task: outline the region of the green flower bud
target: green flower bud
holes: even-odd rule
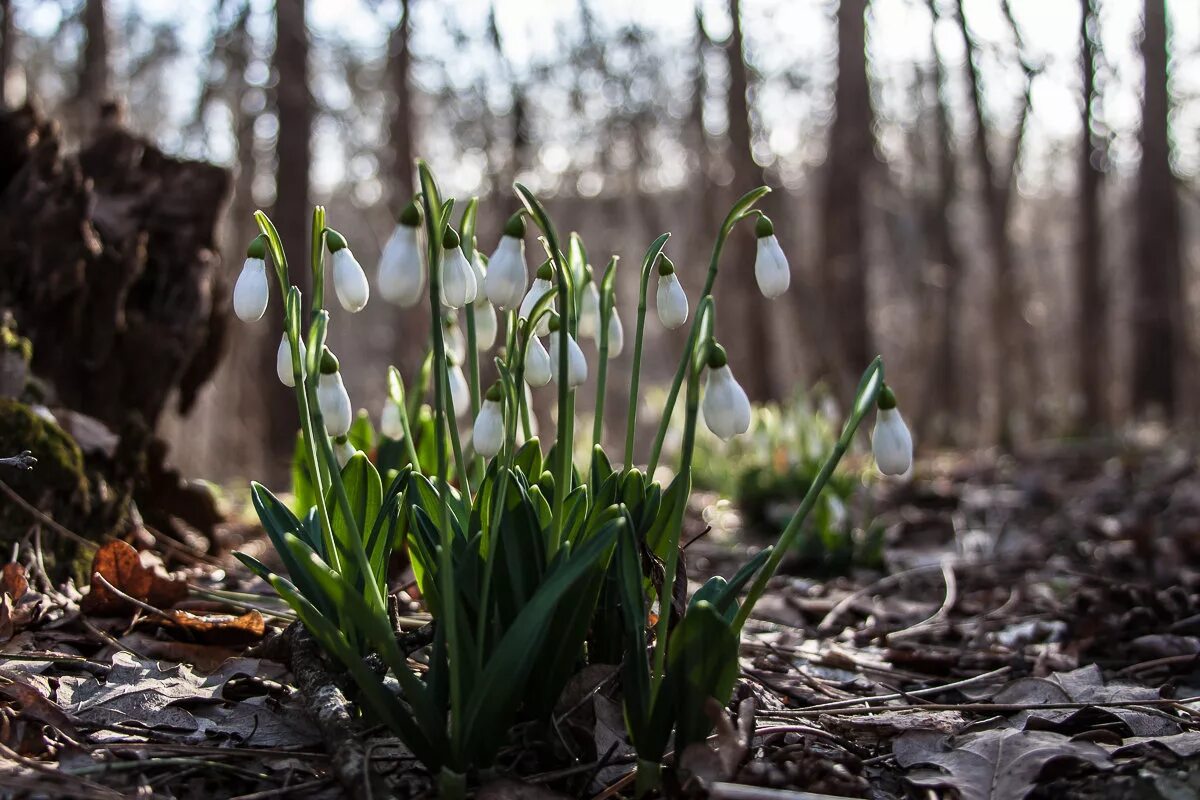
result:
[[[327,346],[322,351],[320,366],[320,373],[324,375],[330,375],[340,371],[340,362]]]
[[[485,395],[485,399],[494,402],[500,402],[503,397],[503,390],[500,382],[498,380],[488,389]]]
[[[458,234],[453,228],[448,226],[442,240],[443,248],[449,250],[458,248],[460,244],[460,238]]]
[[[675,273],[675,267],[671,259],[665,254],[660,254],[657,265],[658,273],[661,276],[667,276]]]
[[[725,348],[718,343],[714,341],[710,346],[707,360],[707,364],[710,369],[716,369],[726,366],[728,362],[728,358]]]
[[[416,228],[420,223],[420,212],[414,200],[410,201],[402,210],[398,217],[398,223],[406,227]]]
[[[539,266],[536,277],[540,279],[549,281],[554,279],[554,269],[552,264],[548,259]]]
[[[774,235],[774,230],[772,221],[764,214],[760,214],[755,226],[755,236],[760,239]]]
[[[347,241],[340,233],[335,230],[330,228],[325,229],[327,247],[330,253],[335,253],[343,249],[347,248]]]
[[[881,410],[890,410],[897,408],[897,402],[893,391],[885,382],[878,393],[877,400],[877,407]]]
[[[524,218],[523,212],[518,211],[511,216],[507,221],[503,230],[503,235],[518,238],[523,238],[526,233],[526,224]]]
[[[247,249],[247,258],[264,259],[267,251],[267,236],[260,234],[252,240]]]

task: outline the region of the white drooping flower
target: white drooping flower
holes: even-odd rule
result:
[[[448,372],[448,380],[454,416],[460,418],[467,414],[470,410],[471,403],[469,386],[461,366],[457,363],[451,362]]]
[[[525,359],[525,380],[532,387],[536,388],[546,385],[552,378],[551,366],[551,359],[545,347],[537,337],[531,337],[528,346]]]
[[[619,356],[623,350],[624,342],[624,329],[617,309],[615,306],[611,309],[608,324],[608,358],[613,359]]]
[[[589,337],[599,343],[600,293],[595,281],[589,279],[582,289],[580,312],[578,324],[578,333],[580,337]]]
[[[339,302],[346,311],[356,313],[364,308],[368,301],[370,292],[368,279],[363,269],[347,245],[346,240],[336,231],[328,229],[326,239],[331,255],[333,274],[333,283]]]
[[[350,399],[339,371],[335,369],[331,372],[323,371],[326,365],[322,364],[323,370],[318,381],[317,394],[318,402],[324,421],[327,434],[333,437],[344,436],[349,432],[353,419],[353,412]]]
[[[524,296],[528,280],[528,270],[525,254],[524,239],[526,228],[523,216],[519,212],[508,219],[499,244],[489,260],[489,268],[484,280],[484,287],[488,300],[498,308],[506,310],[519,307]]]
[[[443,257],[441,291],[443,304],[451,308],[460,308],[476,300],[478,289],[474,270],[461,250],[459,235],[451,228],[447,228],[443,241]]]
[[[519,318],[528,320],[537,302],[548,292],[555,288],[552,282],[553,270],[549,262],[545,262],[539,269],[536,277],[520,306],[518,314]],[[542,316],[536,327],[533,335],[540,336],[545,336],[549,329],[549,314]]]
[[[385,401],[381,415],[380,432],[384,437],[394,440],[401,440],[404,435],[400,406],[390,398]]]
[[[355,454],[359,452],[348,440],[344,435],[336,438],[334,444],[334,451],[340,468],[344,468],[349,461]]]
[[[381,253],[378,270],[378,285],[381,297],[404,308],[415,306],[422,298],[425,280],[425,267],[418,238],[419,213],[415,204],[410,202],[402,212],[397,225]]]
[[[768,217],[761,215],[756,224],[757,250],[755,264],[755,276],[761,292],[767,298],[779,297],[788,289],[790,282],[790,268],[786,257],[774,234],[773,225]]]
[[[489,390],[474,421],[472,441],[475,452],[486,459],[494,457],[500,450],[503,444],[505,435],[503,406],[501,401],[502,393],[498,384]]]
[[[702,411],[705,423],[709,430],[722,439],[727,440],[748,430],[751,419],[751,407],[747,394],[734,377],[727,363],[727,357],[721,345],[714,345],[708,364],[708,373],[702,404]]]
[[[482,352],[489,350],[495,342],[498,331],[498,324],[496,310],[484,291],[479,291],[472,308],[475,324],[475,343],[477,351]],[[476,251],[472,264],[475,273],[478,286],[486,286],[486,276],[491,272],[490,262],[485,265],[482,254]]]
[[[567,386],[574,388],[587,381],[588,367],[582,349],[568,331],[566,335],[567,357]],[[551,322],[548,347],[552,379],[559,383],[560,377],[560,364],[559,360],[560,338],[559,321],[556,316]]]
[[[443,339],[446,355],[452,361],[459,364],[464,363],[466,356],[466,340],[462,330],[458,325],[455,315],[449,313],[444,317],[443,326]]]
[[[235,313],[244,323],[260,319],[265,313],[269,299],[269,286],[265,258],[265,241],[261,236],[253,240],[247,251],[247,256],[234,288],[233,299]]]
[[[684,324],[688,318],[689,306],[686,295],[675,272],[674,265],[666,256],[662,256],[658,266],[659,276],[656,297],[657,312],[663,326],[670,331]]]
[[[287,335],[283,334],[277,353],[277,375],[281,383],[290,388],[294,388],[295,384],[290,345]],[[303,338],[298,338],[301,378],[305,376],[306,347]]]
[[[873,454],[880,472],[886,475],[895,476],[903,475],[911,469],[913,458],[913,444],[911,434],[896,406],[894,394],[886,385],[880,391],[876,421],[871,437]]]

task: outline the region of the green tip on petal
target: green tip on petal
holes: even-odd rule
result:
[[[707,362],[709,369],[717,369],[726,366],[728,362],[728,358],[725,348],[715,341],[710,345]]]
[[[247,249],[247,258],[265,259],[267,247],[267,236],[260,234],[252,240]]]
[[[537,271],[537,278],[544,280],[552,280],[554,276],[554,270],[551,263],[548,259],[540,265]]]
[[[774,235],[774,229],[772,221],[764,214],[760,214],[755,226],[755,234],[757,238],[765,238]]]
[[[522,211],[518,211],[511,216],[507,221],[504,227],[503,235],[516,238],[523,238],[526,233],[526,225]]]
[[[658,261],[657,269],[660,276],[667,276],[675,273],[675,266],[669,257],[664,254],[660,254]]]
[[[453,249],[459,247],[460,242],[460,238],[457,232],[451,227],[447,227],[446,231],[443,237],[442,244],[444,249]]]
[[[894,393],[890,387],[885,383],[881,388],[877,397],[877,407],[881,410],[890,410],[897,408],[897,402]]]
[[[322,352],[320,367],[321,374],[329,375],[339,372],[340,368],[340,363],[336,356],[325,346]]]
[[[409,202],[402,210],[398,217],[399,224],[408,227],[417,227],[420,223],[420,212],[415,200]]]
[[[325,228],[327,246],[331,254],[347,248],[347,241],[340,233],[335,230],[330,228]]]
[[[494,402],[498,402],[502,400],[503,394],[503,390],[501,384],[497,381],[488,389],[485,395],[486,400]]]

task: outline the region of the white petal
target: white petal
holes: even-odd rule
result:
[[[353,414],[351,403],[340,373],[320,374],[317,391],[318,403],[323,416],[326,432],[333,437],[346,435],[351,427]]]
[[[489,350],[495,343],[498,331],[498,326],[496,310],[486,299],[479,299],[473,306],[475,320],[476,342],[476,349],[481,352]]]
[[[775,236],[771,235],[757,240],[757,250],[755,264],[755,274],[760,290],[765,297],[773,298],[783,294],[787,290],[790,283],[790,269],[785,255]]]
[[[356,313],[364,308],[369,298],[369,283],[365,273],[348,247],[337,250],[332,254],[334,287],[340,303],[344,309],[352,313]]]
[[[468,413],[470,409],[470,390],[462,368],[456,364],[449,368],[448,380],[454,415],[456,418],[461,417]]]
[[[554,287],[549,280],[536,278],[521,304],[518,314],[519,318],[528,320],[536,303],[548,292]],[[549,329],[549,314],[544,314],[540,320],[535,331],[535,336],[545,336]]]
[[[608,357],[611,359],[618,357],[622,352],[624,344],[624,330],[617,309],[614,307],[611,311],[608,324]]]
[[[705,424],[717,436],[725,440],[746,432],[750,426],[751,407],[747,396],[727,365],[708,371],[702,407]]]
[[[286,334],[283,334],[277,353],[277,375],[282,384],[290,388],[295,386],[290,344]],[[301,374],[302,378],[305,373],[306,347],[303,338],[297,340],[300,356]]]
[[[516,237],[502,236],[499,244],[489,260],[489,268],[484,280],[484,287],[489,301],[497,307],[505,310],[518,307],[524,297],[528,279],[528,270],[525,255],[524,241]]]
[[[404,437],[400,408],[393,400],[389,399],[384,404],[381,416],[380,431],[383,436],[395,440],[400,440]]]
[[[269,298],[269,288],[265,260],[257,258],[247,258],[234,288],[233,301],[235,313],[241,321],[250,322],[260,319],[265,313]]]
[[[550,357],[545,348],[537,337],[533,337],[528,345],[525,364],[525,379],[528,384],[535,388],[546,385],[552,377]]]
[[[475,420],[473,429],[472,440],[475,452],[486,459],[494,457],[501,449],[504,439],[504,424],[502,407],[499,402],[485,399]]]
[[[447,324],[443,330],[443,336],[445,351],[452,361],[459,364],[465,363],[466,357],[466,340],[461,328],[456,324]]]
[[[343,442],[334,444],[334,450],[340,467],[344,468],[349,461],[355,454],[359,452],[348,440]]]
[[[579,337],[590,337],[598,341],[598,324],[600,312],[600,297],[598,288],[594,280],[586,282],[583,290],[578,328]]]
[[[445,249],[442,276],[442,303],[451,308],[460,308],[474,301],[477,293],[475,274],[459,247]]]
[[[378,272],[378,285],[381,296],[386,300],[404,307],[411,307],[421,300],[425,281],[425,269],[419,245],[416,228],[398,224],[381,253]]]
[[[877,412],[876,424],[872,433],[872,449],[878,468],[883,474],[897,476],[905,474],[912,467],[913,449],[911,434],[897,409],[882,409]]]
[[[568,335],[566,340],[567,346],[568,374],[568,386],[575,387],[585,382],[587,378],[587,365],[585,356],[574,338]],[[549,338],[549,346],[550,366],[552,377],[557,383],[559,379],[559,332],[551,332]]]
[[[660,320],[665,328],[672,330],[679,327],[685,323],[688,317],[689,307],[687,297],[676,275],[672,274],[660,276],[656,296],[657,309]]]

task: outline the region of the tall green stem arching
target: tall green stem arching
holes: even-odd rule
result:
[[[610,260],[600,284],[599,293],[600,297],[598,327],[597,331],[599,338],[599,361],[597,375],[596,397],[593,424],[593,450],[602,445],[604,412],[605,408],[609,351],[609,320],[614,308],[615,274],[619,256],[613,255]]]
[[[312,237],[310,254],[311,258],[311,272],[313,284],[313,295],[312,314],[324,308],[324,273],[325,257],[326,215],[324,206],[316,205],[313,212],[311,233]]]
[[[640,276],[639,299],[636,322],[633,358],[626,426],[626,432],[623,469],[627,471],[634,467],[633,455],[637,415],[638,397],[648,290],[650,278],[671,233],[664,233],[653,242],[644,257]]]
[[[789,552],[800,533],[804,522],[849,446],[864,417],[873,408],[882,385],[884,376],[882,358],[877,356],[865,371],[858,387],[852,412],[834,448],[824,462],[797,509],[784,530],[767,561],[756,577],[733,623],[734,632],[739,634],[783,558]]]
[[[769,187],[761,186],[742,196],[734,205],[723,222],[714,245],[705,283],[700,297],[701,301],[711,295],[719,267],[720,257],[728,237],[737,222],[749,215],[753,204],[770,192]],[[699,323],[699,315],[690,329],[684,353],[672,382],[648,464],[647,474],[653,475],[659,459],[670,421],[687,368],[687,359],[696,342]]]
[[[390,366],[388,373],[388,401],[394,403],[397,407],[404,439],[404,446],[405,452],[414,470],[419,473],[422,471],[418,455],[413,438],[402,378],[396,366]]]
[[[714,326],[715,304],[711,295],[703,298],[697,313],[696,326],[698,342],[691,351],[685,353],[688,376],[686,403],[686,417],[678,480],[686,481],[683,497],[690,496],[691,472],[700,395],[699,381],[709,350]],[[652,680],[653,691],[657,693],[665,676],[666,652],[675,576],[678,560],[680,536],[687,503],[679,502],[675,511],[675,516],[668,528],[669,540],[667,544],[653,659]]]

